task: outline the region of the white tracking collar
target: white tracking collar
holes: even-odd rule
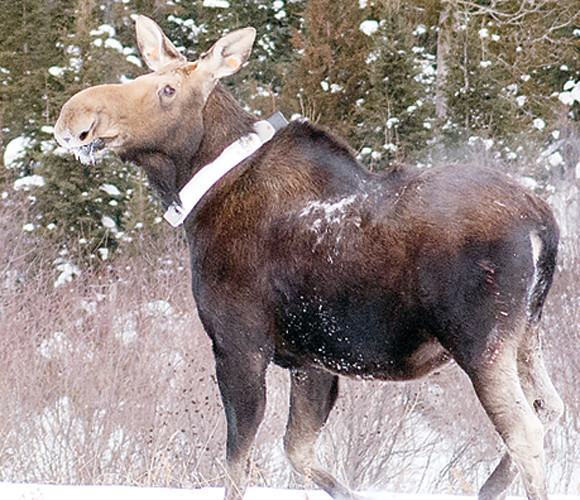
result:
[[[164,217],[172,226],[176,227],[182,224],[189,214],[205,194],[227,173],[255,152],[265,143],[271,139],[279,129],[285,127],[288,123],[284,116],[279,112],[268,119],[256,122],[254,126],[254,132],[242,137],[224,149],[215,160],[201,168],[181,190],[179,194],[180,203],[174,202],[167,210]]]

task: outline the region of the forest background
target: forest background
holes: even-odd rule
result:
[[[419,1],[373,0],[346,1],[320,0],[4,0],[0,10],[0,374],[0,480],[182,486],[219,485],[223,478],[224,419],[214,378],[211,351],[198,320],[190,293],[187,254],[182,233],[162,223],[160,206],[149,190],[143,173],[111,156],[93,166],[83,166],[57,147],[51,132],[61,106],[76,91],[95,84],[127,81],[145,72],[135,44],[133,21],[137,13],[152,17],[191,60],[227,31],[252,24],[259,34],[248,66],[226,82],[238,99],[256,115],[265,117],[281,109],[288,117],[312,120],[345,138],[359,160],[370,169],[426,168],[444,162],[460,165],[475,161],[506,172],[550,202],[563,232],[558,271],[544,315],[545,349],[553,379],[566,404],[565,416],[547,438],[550,491],[580,494],[580,224],[580,7],[577,0],[433,0]],[[454,367],[419,382],[399,384],[344,381],[339,405],[320,439],[328,452],[320,458],[353,488],[381,487],[403,492],[428,491],[474,493],[500,457],[502,447],[475,400],[467,379]],[[283,372],[272,368],[269,413],[260,432],[253,470],[253,483],[282,486],[296,483],[283,457],[281,442],[287,398],[287,378]]]

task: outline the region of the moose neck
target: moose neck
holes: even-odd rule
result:
[[[219,83],[209,97],[203,111],[204,131],[199,148],[191,159],[189,177],[193,175],[203,167],[217,158],[226,147],[241,137],[253,131],[253,124],[258,120],[249,113],[244,110],[222,84]]]

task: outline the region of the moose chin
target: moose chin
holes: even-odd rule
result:
[[[422,377],[452,360],[467,374],[481,403],[506,446],[505,454],[479,493],[481,499],[501,498],[519,474],[529,500],[547,499],[543,443],[545,432],[563,412],[562,402],[549,379],[542,357],[539,322],[555,269],[559,232],[551,211],[545,203],[499,172],[468,166],[449,166],[383,175],[366,172],[342,141],[306,121],[275,125],[258,121],[238,104],[219,81],[239,70],[249,57],[255,36],[253,27],[227,33],[195,62],[188,62],[153,20],[139,15],[135,26],[140,52],[151,72],[125,84],[94,86],[76,94],[64,106],[54,130],[58,143],[89,163],[107,149],[143,168],[167,210],[184,223],[191,259],[193,293],[204,328],[212,341],[217,376],[227,419],[226,500],[242,499],[246,486],[248,457],[266,405],[266,368],[273,362],[291,371],[290,413],[284,440],[286,453],[294,468],[339,500],[357,497],[317,463],[314,444],[338,396],[340,376],[400,380]],[[193,203],[186,192],[200,190]]]

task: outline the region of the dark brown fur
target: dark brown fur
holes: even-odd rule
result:
[[[347,147],[321,129],[305,123],[292,123],[214,186],[184,223],[191,253],[192,287],[202,322],[213,343],[217,375],[227,417],[227,499],[240,498],[245,488],[247,458],[265,409],[265,372],[271,361],[291,370],[291,403],[285,445],[291,464],[336,498],[351,498],[351,492],[315,463],[314,443],[338,395],[338,374],[398,381],[421,377],[452,359],[468,374],[487,413],[507,445],[507,453],[480,492],[480,498],[500,498],[520,471],[529,499],[546,499],[543,447],[543,432],[562,412],[562,404],[550,382],[541,357],[538,323],[554,272],[559,230],[547,205],[505,176],[490,170],[453,166],[382,176],[369,173],[358,164]],[[161,83],[150,87],[163,90],[169,70],[176,72],[183,102],[159,97],[141,104],[150,113],[160,99],[158,142],[151,132],[115,117],[115,105],[131,106],[131,93],[139,94],[141,87],[105,86],[72,98],[61,114],[56,133],[60,143],[83,147],[95,140],[108,141],[112,149],[143,167],[167,204],[176,198],[178,189],[201,167],[214,159],[228,144],[251,131],[254,118],[242,110],[221,85],[206,83],[210,70],[223,75],[246,57],[248,31],[231,33],[194,66],[176,59],[170,45],[164,60],[147,60]],[[170,43],[141,17],[140,44],[145,55],[157,39]],[[105,94],[113,97],[104,117],[91,121],[91,100]],[[130,139],[122,142],[112,134],[120,127]],[[167,141],[166,126],[172,126],[171,141]],[[97,133],[100,123],[114,124]],[[241,37],[243,47],[232,50]]]

